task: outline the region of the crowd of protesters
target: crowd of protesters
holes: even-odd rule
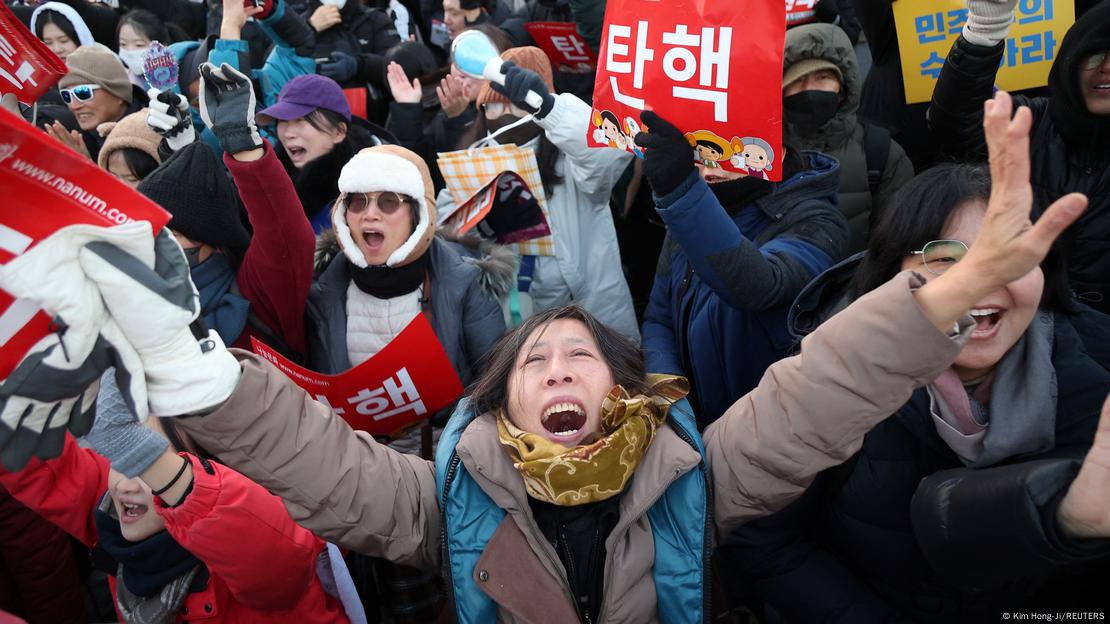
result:
[[[569,22],[597,50],[605,11],[603,0],[6,0],[9,9],[67,68],[58,84],[32,104],[3,95],[4,108],[168,211],[168,226],[65,227],[0,268],[0,288],[53,314],[57,327],[0,386],[0,622],[668,622],[987,622],[1040,613],[1104,620],[1110,601],[1110,12],[1110,0],[1075,0],[1076,21],[1058,43],[1046,86],[1012,95],[995,86],[1019,0],[966,0],[967,22],[942,65],[930,103],[906,105],[891,0],[818,0],[803,23],[788,22],[782,71],[782,154],[765,153],[781,180],[702,164],[677,124],[648,109],[634,141],[641,153],[588,147],[594,73],[553,64],[525,27],[531,22]],[[423,314],[465,390],[458,402],[387,438],[358,431],[251,349],[253,339],[318,374],[339,375],[374,358]],[[440,216],[459,209],[454,176],[440,166],[442,153],[514,144],[534,152],[548,233],[529,248],[451,229]],[[503,84],[466,75],[451,56],[451,42],[471,29],[485,34],[502,57]],[[177,84],[152,86],[143,59],[162,45],[175,60]],[[494,210],[514,211],[521,196],[495,192]]]

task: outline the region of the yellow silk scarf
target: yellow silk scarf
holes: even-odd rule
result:
[[[497,418],[499,438],[524,480],[528,494],[535,499],[557,505],[570,506],[605,500],[622,492],[652,441],[657,427],[664,422],[671,404],[687,395],[690,389],[686,378],[664,375],[648,375],[650,395],[630,396],[622,386],[615,386],[603,401],[601,417],[601,436],[569,449],[540,435],[523,431],[512,424],[503,409]]]

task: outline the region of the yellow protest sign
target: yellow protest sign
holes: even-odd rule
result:
[[[962,0],[901,0],[892,3],[899,46],[907,104],[929,101],[944,61],[967,20],[968,12]],[[1010,91],[1045,86],[1051,66],[1064,35],[1074,21],[1074,0],[1019,0],[1006,42],[1006,48],[996,81],[999,87]]]

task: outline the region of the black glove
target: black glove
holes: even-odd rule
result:
[[[643,172],[656,196],[665,196],[677,188],[695,169],[693,153],[691,146],[681,131],[652,111],[644,111],[641,115],[641,122],[650,131],[638,133],[634,138],[635,143],[645,149]]]
[[[230,155],[262,147],[263,143],[257,129],[255,119],[256,99],[250,78],[225,63],[219,69],[207,62],[200,66],[201,80],[199,100],[202,118],[219,140],[222,149]]]
[[[330,57],[330,62],[322,64],[319,68],[319,73],[339,83],[343,83],[352,79],[357,75],[359,65],[358,58],[349,54],[342,52],[333,52]]]
[[[519,67],[511,61],[507,61],[502,65],[501,70],[505,75],[505,84],[501,85],[494,81],[490,81],[490,87],[495,91],[505,96],[515,105],[524,110],[532,113],[535,118],[542,119],[550,112],[554,105],[555,100],[541,77],[534,71]],[[537,108],[525,101],[530,90],[540,96],[543,104]]]

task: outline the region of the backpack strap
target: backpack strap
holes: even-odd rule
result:
[[[876,193],[881,182],[890,155],[891,134],[888,129],[864,123],[864,148],[866,163],[869,189],[872,194]]]

